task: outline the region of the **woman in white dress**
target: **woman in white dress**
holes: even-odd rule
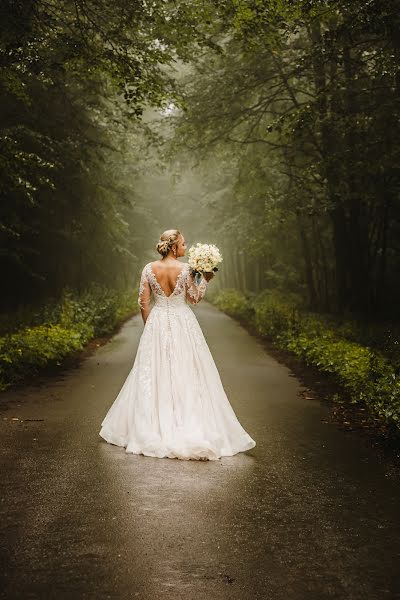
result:
[[[203,298],[209,281],[215,274],[205,273],[198,285],[190,272],[188,264],[179,262],[178,258],[185,255],[186,246],[184,236],[177,230],[167,230],[161,236],[156,248],[162,256],[162,260],[146,263],[141,274],[138,300],[144,325],[133,366],[118,395],[101,424],[100,435],[109,443],[127,448],[125,452],[153,457],[204,460],[216,460],[223,456],[230,456],[253,448],[256,444],[240,424],[227,398],[216,366],[197,319],[189,304],[196,304]],[[155,304],[150,308],[151,294]]]

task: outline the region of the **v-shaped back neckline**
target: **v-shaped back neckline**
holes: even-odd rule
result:
[[[161,292],[164,297],[169,298],[174,294],[178,287],[180,280],[181,277],[185,269],[185,265],[188,263],[183,263],[183,266],[179,274],[178,274],[175,286],[172,292],[168,295],[165,292],[161,286],[154,272],[152,267],[152,263],[148,263],[150,273],[154,279],[155,283],[157,287]]]

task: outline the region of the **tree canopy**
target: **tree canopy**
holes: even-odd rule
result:
[[[80,288],[93,278],[117,285],[135,272],[133,267],[138,260],[144,232],[156,225],[155,212],[151,210],[151,199],[142,199],[138,190],[141,172],[151,163],[156,171],[156,157],[150,150],[155,137],[139,119],[147,106],[163,107],[176,99],[174,80],[170,66],[174,61],[187,59],[189,45],[204,45],[207,26],[194,28],[193,19],[203,10],[194,3],[178,3],[96,0],[6,0],[0,7],[0,97],[2,108],[0,120],[1,267],[6,282],[3,306],[11,306],[29,296],[32,300],[58,293],[65,284]]]
[[[296,289],[307,294],[310,305],[320,309],[371,314],[388,307],[388,294],[397,302],[399,291],[396,275],[399,267],[398,227],[399,203],[399,45],[397,35],[399,19],[397,2],[251,2],[223,3],[220,17],[224,27],[220,53],[208,52],[197,60],[193,72],[181,86],[187,108],[177,121],[177,143],[185,145],[198,155],[219,157],[220,187],[225,189],[215,210],[216,230],[222,225],[231,234],[227,252],[234,254],[238,238],[246,256],[255,258],[245,270],[256,273],[261,262],[261,278],[266,284]],[[231,182],[225,186],[228,161]]]
[[[142,182],[143,174],[153,170],[156,179],[162,155],[158,150],[162,133],[145,117],[150,106],[159,109],[170,128],[163,143],[169,157],[175,151],[174,168],[184,180],[193,167],[204,191],[200,198],[178,200],[183,222],[197,221],[189,213],[202,211],[202,222],[226,254],[222,282],[255,291],[268,287],[300,293],[314,309],[370,315],[391,312],[399,298],[399,88],[399,3],[386,0],[283,1],[239,0],[179,2],[103,0],[5,0],[0,9],[0,76],[1,266],[7,283],[3,304],[8,307],[23,300],[28,288],[32,300],[58,293],[65,284],[80,288],[93,279],[123,286],[141,261],[148,236],[158,233],[159,224],[174,204],[173,176],[158,198]]]

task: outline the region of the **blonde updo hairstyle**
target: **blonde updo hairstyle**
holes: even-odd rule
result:
[[[160,237],[156,246],[156,249],[163,257],[167,255],[172,247],[179,242],[179,236],[181,235],[180,231],[176,229],[171,229],[163,232]]]

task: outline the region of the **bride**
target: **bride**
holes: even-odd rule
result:
[[[126,448],[126,452],[161,458],[165,457],[181,459],[214,460],[253,448],[256,444],[239,423],[226,395],[218,371],[195,314],[188,304],[196,304],[203,298],[209,281],[215,273],[205,273],[198,285],[190,272],[188,264],[179,262],[178,258],[185,255],[186,246],[184,236],[176,229],[165,231],[161,236],[156,248],[162,256],[162,260],[146,263],[141,274],[138,300],[144,325],[133,366],[119,393],[101,424],[100,436],[110,443]],[[150,309],[151,294],[154,299],[154,306]]]

